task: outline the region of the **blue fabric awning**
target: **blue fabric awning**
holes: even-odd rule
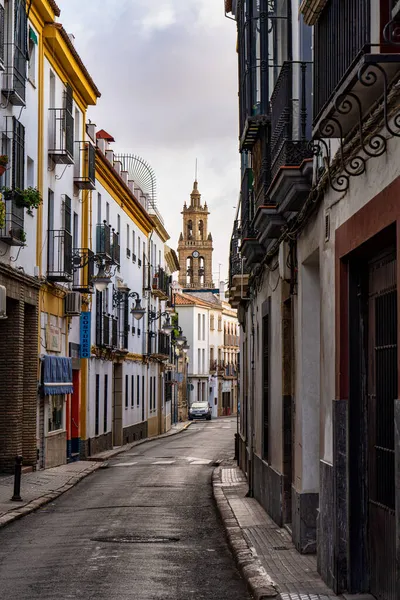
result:
[[[67,357],[47,356],[44,357],[43,384],[44,395],[56,395],[69,394],[73,393],[72,363],[72,359]]]

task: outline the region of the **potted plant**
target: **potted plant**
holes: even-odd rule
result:
[[[3,175],[6,170],[9,160],[7,155],[0,155],[0,176]]]
[[[19,233],[19,239],[24,245],[26,242],[26,234],[24,230],[22,228]]]
[[[16,196],[16,200],[19,205],[27,208],[27,213],[33,216],[33,212],[31,211],[35,208],[36,210],[42,202],[42,198],[38,189],[33,187],[29,187],[24,190],[17,189],[15,190]]]

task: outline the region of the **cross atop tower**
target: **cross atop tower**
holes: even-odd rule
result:
[[[179,283],[185,288],[199,289],[206,288],[213,288],[212,275],[212,258],[213,246],[211,233],[208,233],[208,219],[209,211],[206,203],[201,204],[201,195],[198,189],[197,177],[193,185],[193,189],[190,195],[190,204],[188,207],[185,202],[182,213],[183,217],[183,230],[180,236],[178,246],[179,263],[180,263]]]

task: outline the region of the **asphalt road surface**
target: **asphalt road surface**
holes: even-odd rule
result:
[[[229,551],[213,500],[211,482],[212,462],[233,456],[236,420],[227,418],[208,422],[196,422],[185,432],[171,437],[141,445],[113,459],[107,468],[101,469],[52,503],[0,531],[0,600],[64,600],[68,599],[103,600],[189,600],[246,600],[250,598]]]

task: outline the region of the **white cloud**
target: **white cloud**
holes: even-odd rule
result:
[[[237,148],[237,80],[236,29],[234,23],[225,19],[222,0],[166,0],[156,3],[152,0],[101,0],[101,11],[97,0],[58,0],[62,12],[60,20],[76,37],[76,47],[102,93],[98,106],[90,109],[89,115],[99,128],[104,128],[116,138],[116,151],[124,149],[143,156],[152,166],[157,174],[159,207],[165,218],[167,228],[171,235],[170,245],[176,247],[181,227],[181,212],[184,201],[188,201],[193,184],[195,159],[199,162],[199,188],[211,211],[209,228],[214,238],[214,262],[215,282],[218,278],[218,263],[222,263],[221,273],[227,275],[229,244],[239,187],[239,158]]]

